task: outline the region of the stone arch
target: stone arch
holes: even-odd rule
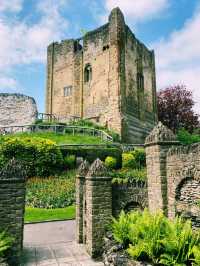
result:
[[[133,201],[129,201],[131,202],[127,202],[123,209],[125,212],[126,213],[130,212],[131,211],[137,210],[142,211],[144,209],[141,203]]]

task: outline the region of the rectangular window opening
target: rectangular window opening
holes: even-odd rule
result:
[[[64,88],[64,95],[65,97],[73,95],[72,94],[72,86],[67,86],[65,87]]]

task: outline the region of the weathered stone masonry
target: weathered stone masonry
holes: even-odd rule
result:
[[[0,126],[15,126],[24,125],[28,124],[29,125],[33,123],[37,118],[37,109],[35,101],[32,97],[27,96],[20,94],[19,94],[0,93]]]
[[[121,210],[127,211],[136,210],[136,209],[141,210],[148,206],[147,186],[146,182],[140,181],[135,181],[135,182],[124,184],[113,184],[112,187],[112,214],[115,218],[116,217],[120,214]]]
[[[144,209],[147,205],[147,187],[145,182],[137,182],[130,184],[112,184],[111,179],[108,175],[107,170],[102,162],[98,158],[88,170],[88,164],[85,160],[80,166],[76,181],[76,208],[77,242],[80,243],[84,243],[89,254],[93,257],[101,256],[103,251],[103,240],[105,233],[106,226],[111,222],[111,216],[118,216],[121,210],[129,211],[133,209]]]
[[[172,132],[160,123],[153,129],[153,130],[146,140],[147,171],[148,183],[148,197],[149,209],[153,212],[160,209],[164,211],[169,218],[175,218],[176,214],[181,214],[187,218],[191,219],[195,227],[200,227],[200,209],[197,205],[197,201],[200,201],[200,163],[199,159],[200,155],[200,144],[198,144],[187,146],[181,146]]]
[[[124,142],[133,143],[143,143],[144,139],[155,123],[157,119],[156,100],[156,88],[155,67],[154,52],[147,49],[134,35],[125,23],[123,15],[119,8],[115,8],[110,14],[108,23],[93,31],[88,32],[85,36],[80,39],[75,40],[73,39],[65,40],[60,43],[55,42],[49,45],[47,53],[47,76],[46,99],[46,112],[54,114],[61,117],[72,116],[77,116],[94,120],[118,132],[121,136]]]
[[[9,263],[14,266],[19,265],[20,261],[20,257],[22,253],[23,241],[23,233],[25,200],[25,177],[22,169],[19,164],[19,162],[11,161],[0,173],[0,230],[6,230],[10,236],[14,238],[14,242],[9,259]]]

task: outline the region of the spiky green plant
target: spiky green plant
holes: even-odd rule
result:
[[[162,213],[160,212],[154,215],[150,214],[149,211],[145,210],[139,217],[137,220],[136,224],[132,224],[130,227],[129,237],[131,244],[128,249],[128,253],[134,258],[135,258],[139,260],[146,260],[153,261],[153,263],[158,263],[160,254],[162,253],[162,247],[160,244],[160,242],[164,235],[166,224],[166,219]]]
[[[194,261],[195,265],[198,266],[200,265],[200,244],[199,246],[195,246],[193,247]]]
[[[164,249],[164,253],[161,256],[160,263],[164,265],[187,265],[194,255],[193,254],[193,250],[194,246],[198,245],[200,239],[200,235],[198,233],[194,233],[192,229],[191,222],[192,221],[185,221],[180,217],[178,217],[173,221],[168,220],[165,236],[162,240],[161,243],[162,244]]]
[[[123,244],[127,249],[128,254],[135,259],[141,261],[147,261],[156,265],[177,266],[196,265],[194,266],[200,265],[200,231],[193,231],[192,226],[190,221],[185,221],[182,217],[178,217],[173,220],[167,219],[161,211],[155,214],[151,214],[147,209],[143,213],[137,212],[133,212],[126,214],[122,212],[118,220],[114,219],[112,224],[113,234],[116,241]]]
[[[13,238],[9,237],[5,231],[2,231],[0,234],[0,258],[3,258],[5,253],[11,246],[14,240]]]
[[[112,220],[112,224],[111,226],[114,238],[117,242],[124,245],[125,248],[128,245],[129,241],[129,240],[128,236],[130,223],[129,220],[129,216],[124,213],[126,212],[122,211],[120,214],[119,218],[118,220],[114,218]]]

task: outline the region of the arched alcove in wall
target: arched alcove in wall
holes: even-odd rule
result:
[[[140,203],[132,201],[129,202],[125,205],[123,209],[125,212],[126,213],[133,211],[138,211],[136,210],[142,211],[144,209],[142,205]]]
[[[86,83],[91,81],[92,77],[92,68],[90,64],[86,64],[85,68],[84,69],[84,82]]]

